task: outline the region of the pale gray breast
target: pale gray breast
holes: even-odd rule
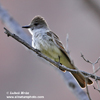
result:
[[[49,49],[52,44],[53,44],[51,40],[50,42],[51,37],[47,36],[48,35],[44,33],[46,32],[40,31],[36,32],[35,32],[33,39],[34,45],[34,47],[40,50],[42,49],[46,49],[47,51],[48,47]]]

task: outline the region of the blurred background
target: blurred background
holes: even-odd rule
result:
[[[8,12],[20,25],[20,26],[29,24],[31,20],[34,16],[39,15],[43,16],[45,18],[49,25],[50,29],[58,35],[65,46],[66,48],[66,35],[68,32],[69,36],[69,46],[71,58],[73,59],[76,66],[81,70],[83,70],[90,73],[93,73],[92,66],[84,61],[81,57],[81,52],[84,54],[85,58],[90,60],[94,62],[96,60],[100,57],[100,0],[47,0],[0,0],[0,3]],[[44,100],[77,100],[76,98],[67,87],[65,83],[56,69],[49,64],[42,60],[30,51],[26,49],[22,45],[12,38],[10,37],[8,38],[4,33],[4,29],[5,25],[0,20],[0,98],[3,100],[7,100],[6,95],[7,97],[7,92],[11,92],[9,91],[16,92],[27,91],[30,95],[35,96],[44,96]],[[99,92],[93,89],[93,86],[89,86],[89,90],[91,98],[94,100],[100,100],[100,96]],[[96,66],[96,69],[100,64],[100,60],[99,62]],[[28,32],[28,31],[24,29],[27,33],[31,36]],[[100,72],[98,72],[97,75],[100,76]],[[95,82],[94,85],[96,86]],[[86,91],[85,88],[84,91]]]

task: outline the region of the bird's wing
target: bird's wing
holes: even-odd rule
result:
[[[56,46],[65,54],[69,62],[71,63],[71,61],[63,45],[59,39],[59,38],[56,34],[51,31],[47,32],[47,35],[51,37]]]

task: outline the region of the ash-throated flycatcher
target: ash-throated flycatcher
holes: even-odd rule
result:
[[[33,18],[30,24],[26,26],[21,27],[24,28],[28,28],[29,31],[32,35],[32,46],[37,49],[42,53],[53,60],[57,62],[59,62],[65,66],[72,69],[76,69],[73,64],[72,64],[70,59],[63,45],[59,39],[59,37],[54,33],[50,30],[46,22],[42,17],[38,16],[34,17],[36,18]],[[83,76],[79,73],[72,73],[72,74],[78,82],[83,89],[85,86],[85,80]],[[92,84],[93,83],[89,78],[87,83],[89,84]]]

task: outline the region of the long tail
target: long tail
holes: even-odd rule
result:
[[[84,88],[86,87],[85,84],[86,86],[85,82],[85,78],[79,73],[72,73],[72,74],[78,82],[81,87]],[[90,85],[93,83],[88,77],[88,79],[87,84]]]

